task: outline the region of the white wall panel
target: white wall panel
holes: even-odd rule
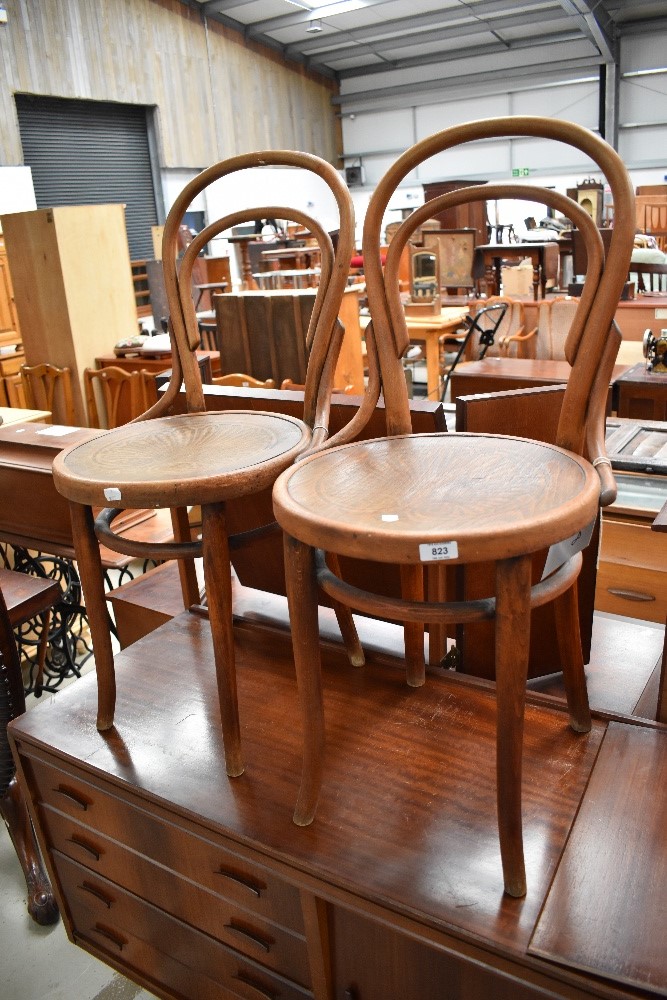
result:
[[[359,150],[393,150],[411,142],[413,133],[413,109],[408,109],[357,114],[352,118],[346,115],[342,119],[342,125],[344,149],[353,152]]]
[[[518,115],[543,115],[573,121],[592,129],[598,128],[598,82],[596,81],[519,92],[512,94],[512,113]]]
[[[667,174],[667,126],[621,131],[619,139],[619,152],[628,167],[645,163],[654,163],[663,161],[665,165],[665,171]]]
[[[622,73],[640,69],[652,69],[665,67],[665,53],[667,49],[667,31],[653,31],[652,32],[635,36],[627,36],[623,38],[620,56],[620,67]]]
[[[432,157],[419,168],[419,177],[422,183],[447,179],[487,179],[490,174],[496,175],[500,173],[506,175],[510,168],[509,143],[501,141],[491,143],[477,142],[453,149]]]
[[[621,124],[636,123],[646,123],[658,120],[667,120],[667,74],[636,77],[623,80],[621,84],[619,107],[619,120]]]
[[[510,103],[508,94],[487,97],[483,100],[476,98],[444,103],[430,103],[417,108],[415,112],[417,139],[422,139],[435,132],[467,121],[490,117],[502,116],[510,114]]]

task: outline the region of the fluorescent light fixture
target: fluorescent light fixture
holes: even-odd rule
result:
[[[366,0],[341,0],[337,2],[330,0],[306,0],[309,9],[317,12],[318,17],[323,18],[363,8],[367,6]]]
[[[308,24],[306,31],[309,33],[317,33],[323,31],[323,27],[320,19],[312,19]]]

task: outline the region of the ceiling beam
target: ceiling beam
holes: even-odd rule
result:
[[[481,0],[472,7],[464,3],[459,6],[443,10],[437,9],[423,16],[442,25],[455,23],[462,20],[472,21],[487,14],[497,15],[506,10],[511,13],[517,13],[517,0]],[[299,10],[289,14],[254,22],[248,26],[248,33],[252,36],[268,31],[273,31],[307,22],[313,19],[319,20],[335,16],[337,3],[333,3],[325,8],[326,13],[322,14],[322,8],[310,10]],[[519,0],[519,6],[524,10],[536,7],[544,7],[546,0]],[[370,32],[372,38],[383,27],[375,22],[366,29],[355,29],[355,35],[357,30]],[[405,26],[413,25],[418,20],[419,16],[402,19]],[[381,4],[384,0],[366,0],[365,7]],[[340,0],[340,5],[345,11],[344,5],[347,0]]]
[[[480,59],[492,54],[512,52],[532,48],[559,45],[581,41],[580,33],[575,31],[518,39],[510,43],[496,41],[485,45],[477,45],[446,52],[421,53],[416,56],[384,61],[380,63],[338,71],[339,79],[357,78],[395,70],[445,63],[449,61],[458,61],[469,58],[475,67],[473,75],[486,77],[487,69],[481,73],[478,67]],[[539,66],[533,65],[527,67],[533,74],[537,74],[550,64],[543,61]],[[591,64],[599,63],[599,55],[582,57],[590,60]]]
[[[483,79],[485,85],[497,80],[505,84],[504,91],[511,90],[513,81],[526,77],[535,77],[536,69],[534,65],[485,71],[481,79],[479,72],[473,68],[469,73],[459,73],[453,76],[404,84],[395,86],[344,94],[332,97],[332,104],[344,107],[347,113],[371,108],[382,100],[441,92],[446,90],[459,88],[467,80],[478,84]],[[600,60],[596,57],[582,57],[541,65],[541,71],[546,74],[550,74],[577,71],[597,70]]]
[[[618,46],[613,22],[599,0],[560,0],[561,5],[566,13],[574,15],[578,18],[582,32],[587,37],[598,47],[604,63],[618,63]]]
[[[408,46],[484,33],[502,32],[502,28],[510,28],[528,23],[543,24],[548,11],[529,14],[514,14],[507,17],[484,20],[476,20],[470,23],[443,26],[439,12],[386,22],[382,26],[321,34],[316,38],[302,42],[288,43],[285,52],[298,51],[304,53],[316,52],[320,58],[325,53],[343,56],[348,50],[357,53],[371,53]],[[558,13],[558,20],[568,26],[571,18],[563,13],[558,0],[554,0],[553,7]],[[367,45],[362,44],[365,39],[371,40]]]

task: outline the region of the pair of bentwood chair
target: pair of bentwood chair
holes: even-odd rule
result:
[[[401,156],[380,181],[370,201],[364,225],[363,250],[371,321],[366,332],[378,354],[389,436],[328,449],[305,458],[279,477],[273,491],[275,516],[285,532],[285,558],[291,626],[304,727],[303,774],[293,821],[304,826],[314,819],[322,779],[325,735],[317,618],[318,586],[333,600],[365,613],[404,622],[407,683],[417,687],[425,682],[424,622],[432,623],[430,643],[449,625],[494,619],[497,716],[497,813],[505,892],[521,897],[526,891],[521,802],[523,730],[531,609],[553,600],[571,728],[580,733],[591,729],[576,599],[576,583],[582,556],[574,544],[539,583],[531,584],[534,554],[574,538],[597,518],[600,506],[615,499],[615,484],[604,446],[605,403],[620,336],[613,319],[626,277],[635,226],[633,188],[621,159],[605,142],[581,126],[532,116],[472,122],[444,130],[418,143]],[[409,344],[398,279],[400,254],[414,230],[431,216],[465,202],[503,198],[540,201],[568,217],[583,233],[589,255],[586,281],[567,340],[566,356],[572,366],[554,444],[490,434],[411,434],[405,381],[400,362]],[[492,183],[464,188],[429,201],[403,222],[391,242],[383,272],[379,250],[383,216],[398,185],[426,159],[466,143],[502,136],[525,136],[564,142],[584,152],[604,174],[611,188],[615,212],[613,236],[606,261],[598,230],[570,198],[530,186]],[[381,597],[348,585],[338,576],[330,555],[399,564],[402,572],[402,598]],[[485,599],[464,602],[446,601],[445,566],[494,562],[496,590]]]

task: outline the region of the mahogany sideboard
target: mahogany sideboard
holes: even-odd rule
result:
[[[494,762],[495,699],[490,685],[432,670],[423,688],[408,689],[400,661],[372,653],[364,669],[350,667],[334,644],[323,643],[328,744],[323,791],[315,822],[305,829],[291,823],[300,770],[299,713],[289,636],[252,622],[237,623],[236,648],[245,774],[231,781],[225,776],[210,634],[205,618],[186,612],[127,648],[117,659],[118,700],[115,727],[103,734],[95,730],[96,683],[91,674],[9,725],[10,738],[69,939],[160,997],[182,1000],[529,1000],[533,998],[643,998],[667,995],[667,960],[663,933],[667,805],[658,791],[667,779],[667,730],[655,723],[596,715],[590,734],[571,733],[561,703],[529,694],[524,755],[524,813],[528,895],[521,900],[504,897],[496,826]]]

